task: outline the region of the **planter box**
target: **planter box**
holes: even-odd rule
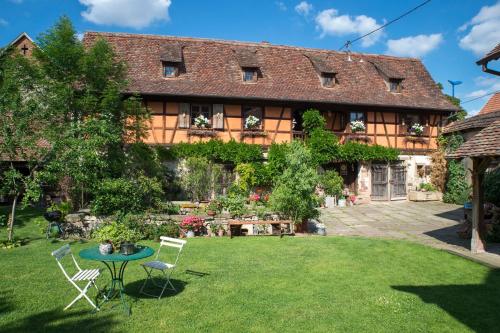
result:
[[[414,191],[410,191],[408,194],[408,200],[413,201],[441,201],[442,199],[442,193],[438,192],[430,192]]]

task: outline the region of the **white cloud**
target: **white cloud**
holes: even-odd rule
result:
[[[377,23],[374,18],[364,15],[352,17],[348,15],[338,15],[338,11],[335,9],[327,9],[320,12],[315,19],[317,26],[317,28],[321,30],[321,37],[328,35],[338,36],[355,35],[361,36],[375,29],[380,28],[381,24]],[[374,44],[379,40],[383,33],[382,30],[380,30],[362,39],[362,46],[368,47]]]
[[[130,27],[138,29],[146,27],[156,21],[169,21],[168,10],[171,4],[171,0],[79,0],[81,4],[88,7],[87,10],[81,13],[84,18],[92,23],[106,25],[115,25],[125,27]]]
[[[498,77],[493,76],[489,77],[485,76],[479,76],[474,79],[474,83],[479,87],[487,88],[488,90],[493,91],[500,90],[500,78]]]
[[[6,19],[0,18],[0,26],[4,27],[8,25],[9,24],[8,21],[4,20]]]
[[[387,43],[388,48],[386,53],[393,55],[402,56],[414,57],[418,58],[423,56],[435,49],[442,42],[443,38],[442,34],[438,33],[438,34],[412,36],[394,40],[390,39]]]
[[[10,2],[17,4],[19,4],[23,3],[23,0],[10,0]]]
[[[287,7],[285,3],[282,1],[276,1],[275,3],[278,8],[282,11],[287,11]]]
[[[488,91],[483,89],[479,89],[465,95],[465,97],[470,98],[476,98],[488,94]]]
[[[295,11],[299,14],[304,16],[308,16],[313,10],[313,5],[305,1],[301,1],[300,3],[295,6]]]
[[[460,40],[459,44],[461,48],[472,51],[479,56],[483,55],[492,49],[500,40],[500,2],[497,2],[495,5],[482,7],[477,15],[472,18],[472,20],[466,23],[459,28],[459,31],[465,31],[470,27],[470,31],[462,38]]]

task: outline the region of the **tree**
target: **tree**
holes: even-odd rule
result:
[[[464,120],[467,115],[467,111],[465,111],[460,104],[461,100],[460,99],[447,94],[443,94],[451,103],[459,108],[459,110],[453,114],[448,118],[449,121]],[[438,87],[442,90],[444,89],[443,85],[440,83],[438,83]]]
[[[12,204],[8,224],[8,241],[12,243],[17,204],[21,195],[25,204],[31,200],[39,199],[41,192],[41,177],[44,173],[41,169],[46,162],[53,155],[53,141],[59,134],[52,125],[51,113],[43,98],[48,95],[44,85],[40,84],[40,73],[35,63],[21,56],[11,53],[7,56],[3,56],[0,62],[0,155],[4,170],[0,176],[2,181],[1,192],[12,198]],[[22,169],[18,168],[19,163],[23,165]]]
[[[69,185],[69,195],[72,199],[75,207],[84,206],[89,202],[92,192],[103,179],[122,177],[127,168],[125,148],[128,143],[141,141],[147,133],[145,123],[149,118],[149,113],[142,105],[142,101],[136,96],[125,98],[122,93],[126,86],[125,64],[117,59],[112,47],[102,38],[86,49],[76,37],[76,32],[67,16],[62,18],[53,27],[39,37],[39,49],[33,53],[43,73],[44,84],[49,92],[47,102],[53,112],[53,118],[60,128],[60,138],[54,143],[55,155],[45,169],[56,179],[66,178]]]
[[[315,193],[315,189],[318,182],[318,177],[314,163],[312,163],[312,155],[308,148],[302,143],[298,141],[293,141],[286,156],[287,166],[282,175],[278,177],[275,187],[270,197],[270,204],[272,209],[284,216],[288,217],[295,223],[301,223],[310,218],[316,217],[319,214],[316,208],[317,204]]]

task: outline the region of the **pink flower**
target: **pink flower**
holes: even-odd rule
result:
[[[204,220],[202,218],[195,216],[185,216],[180,224],[181,229],[186,230],[191,230],[197,232],[203,227]]]
[[[256,201],[254,202],[260,201],[261,197],[260,199],[260,195],[255,193],[255,194],[250,195],[250,201]]]

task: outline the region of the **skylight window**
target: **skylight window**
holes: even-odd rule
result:
[[[257,74],[257,69],[253,68],[244,68],[243,71],[243,81],[246,82],[256,82],[257,80],[258,75]]]

